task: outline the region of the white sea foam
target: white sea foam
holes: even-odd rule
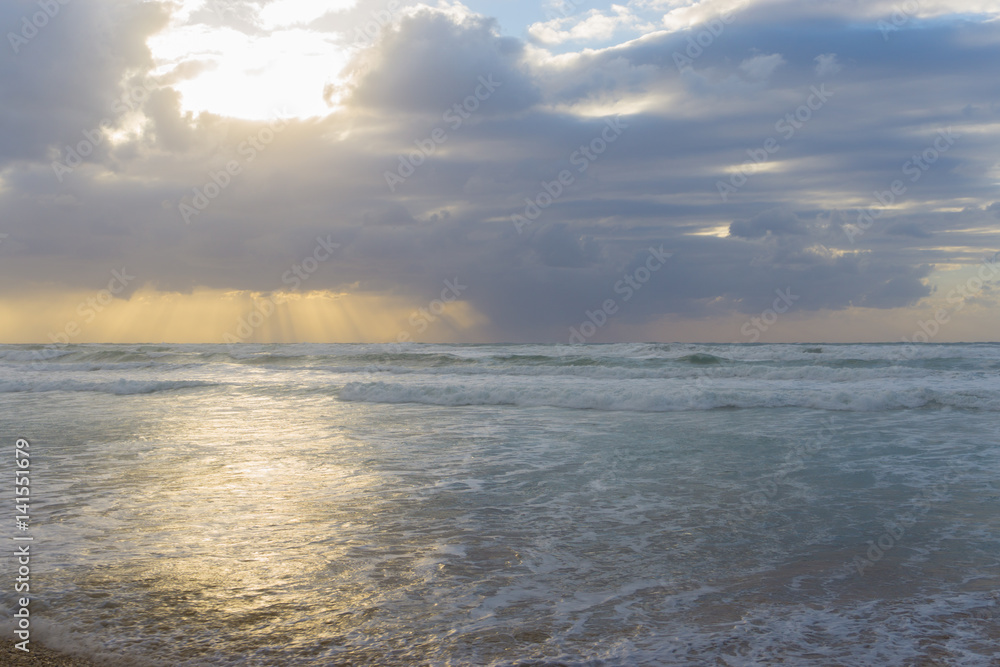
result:
[[[999,665],[995,588],[1000,464],[1000,345],[856,346],[559,345],[384,345],[92,345],[66,346],[40,365],[32,363],[36,348],[0,345],[0,428],[31,441],[33,567],[32,638],[58,647],[79,648],[102,664],[218,665],[547,665],[772,664]],[[0,606],[15,608],[13,588],[0,590]],[[14,497],[12,476],[0,478],[0,495]],[[871,555],[862,575],[850,566]]]
[[[1000,411],[1000,388],[995,381],[971,386],[967,384],[930,388],[919,383],[871,382],[848,385],[818,386],[814,383],[802,386],[792,382],[746,383],[690,383],[680,379],[660,382],[645,380],[632,382],[523,384],[519,383],[425,383],[349,382],[340,390],[339,399],[347,401],[378,403],[412,403],[445,406],[499,405],[620,411],[661,412],[726,408],[772,408],[795,407],[842,411],[875,411],[920,408],[930,406]]]

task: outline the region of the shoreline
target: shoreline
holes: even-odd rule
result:
[[[88,659],[57,651],[46,647],[34,641],[30,643],[31,650],[27,653],[15,648],[15,641],[10,639],[3,639],[0,651],[0,667],[19,667],[23,666],[36,667],[98,667],[97,664]]]

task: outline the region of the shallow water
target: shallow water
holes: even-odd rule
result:
[[[447,664],[651,664],[1000,665],[1000,446],[1000,345],[828,345],[380,346],[375,345],[201,346],[0,346],[0,424],[12,454],[14,437],[27,437],[32,445],[33,638],[57,646],[86,646],[91,654],[124,656],[139,664],[194,665]],[[13,582],[2,589],[4,607],[14,608]],[[10,498],[11,474],[0,487]]]

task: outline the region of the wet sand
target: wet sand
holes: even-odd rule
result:
[[[29,643],[30,652],[25,652],[15,648],[14,640],[3,640],[0,650],[0,667],[98,667],[97,663],[81,658],[67,655],[44,647],[33,641]]]

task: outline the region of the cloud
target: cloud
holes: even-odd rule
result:
[[[4,90],[4,101],[0,108],[0,122],[6,130],[0,134],[0,168],[14,160],[45,160],[50,147],[78,143],[82,131],[94,129],[103,118],[116,118],[115,103],[121,97],[123,80],[152,66],[144,39],[165,26],[168,16],[161,6],[150,3],[138,5],[123,1],[110,1],[95,8],[68,4],[23,44],[11,44],[9,36],[3,41],[7,51],[0,60],[0,83]],[[22,22],[39,9],[36,4],[4,3],[0,7],[0,25],[16,27],[18,36],[26,30]]]
[[[269,30],[299,25],[306,25],[330,13],[342,12],[355,6],[357,0],[272,0],[261,8],[257,18],[264,29]]]
[[[776,236],[790,234],[800,235],[807,233],[806,223],[798,218],[793,212],[787,209],[780,208],[762,212],[748,220],[735,221],[729,227],[729,232],[731,236],[749,239],[761,238],[771,235]]]
[[[527,30],[530,37],[540,43],[548,45],[556,45],[571,41],[606,41],[622,30],[644,28],[642,21],[625,6],[612,5],[612,13],[605,13],[596,9],[592,9],[586,13],[584,18],[572,17],[555,18],[545,22],[533,23]]]
[[[360,55],[349,67],[354,77],[346,96],[346,103],[352,106],[397,111],[404,108],[410,113],[435,113],[439,115],[474,92],[480,84],[479,78],[492,76],[501,82],[504,92],[484,107],[484,113],[512,112],[527,108],[539,98],[536,86],[525,73],[521,64],[525,47],[518,40],[500,36],[495,21],[479,16],[464,16],[457,19],[445,12],[425,7],[401,20],[398,27],[387,31],[377,47]]]
[[[746,9],[749,5],[753,4],[753,0],[699,0],[682,7],[672,7],[674,3],[667,0],[662,0],[649,3],[654,8],[670,7],[668,11],[662,17],[662,23],[668,30],[682,30],[706,23],[711,20],[723,17],[727,23],[736,12]]]
[[[410,6],[394,15],[370,46],[352,52],[345,72],[330,58],[331,102],[322,115],[295,114],[274,131],[266,120],[185,109],[184,87],[236,64],[211,55],[176,53],[176,61],[158,70],[145,40],[183,19],[197,30],[229,30],[249,45],[269,38],[251,24],[224,26],[205,7],[123,3],[65,5],[65,15],[0,65],[6,96],[0,114],[6,130],[0,138],[0,234],[0,298],[102,287],[111,269],[134,268],[137,278],[125,295],[180,294],[266,293],[289,288],[281,278],[327,236],[341,246],[340,254],[311,273],[301,290],[351,295],[403,309],[437,298],[444,279],[463,281],[463,306],[494,340],[560,340],[656,247],[674,254],[604,330],[614,337],[617,325],[651,333],[666,320],[693,322],[761,311],[786,286],[802,296],[795,309],[803,317],[855,308],[909,309],[934,300],[943,267],[976,263],[1000,246],[995,173],[1000,113],[992,66],[1000,54],[999,24],[977,20],[908,22],[887,41],[857,3],[752,2],[681,72],[672,57],[702,28],[655,32],[611,46],[556,53],[504,34],[494,20],[458,6]],[[111,122],[79,164],[58,179],[52,168],[106,118]],[[762,160],[738,191],[723,202],[715,186],[753,155]],[[501,83],[456,125],[444,115],[473,96],[488,76]],[[600,10],[604,17],[673,15],[672,5],[630,3],[625,9]],[[949,126],[959,138],[924,169],[911,167]],[[543,192],[551,199],[521,234],[510,220]],[[328,16],[278,32],[327,39]],[[698,2],[673,18],[693,21],[730,5]],[[868,211],[876,213],[868,230],[852,242],[845,230]],[[115,103],[142,82],[150,88],[124,112]],[[186,224],[178,210],[201,196],[207,204]],[[907,187],[889,205],[878,200],[897,179]],[[18,25],[17,5],[2,6],[3,25]],[[390,191],[385,178],[406,163],[407,176]],[[552,26],[567,34],[597,14]],[[310,83],[305,95],[322,104],[323,86]],[[370,6],[361,4],[343,14],[363,21]],[[830,98],[817,108],[814,91],[823,84]],[[616,117],[624,129],[608,140]],[[836,19],[814,21],[821,10]],[[93,49],[104,34],[108,48]]]
[[[765,55],[761,54],[746,59],[740,63],[739,68],[745,75],[754,80],[767,80],[772,74],[780,65],[785,64],[784,58],[779,54],[773,54]]]
[[[843,69],[842,65],[838,62],[836,54],[832,53],[818,55],[815,59],[816,65],[815,71],[817,77],[824,78],[838,73]]]

